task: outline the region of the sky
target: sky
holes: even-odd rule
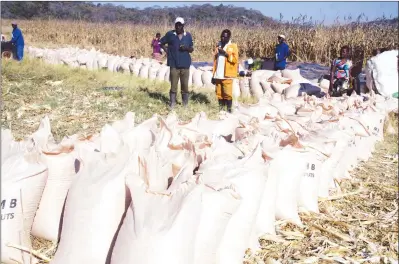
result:
[[[100,2],[103,3],[111,3],[115,5],[123,5],[126,7],[145,8],[153,6],[168,7],[173,7],[196,4],[202,4],[209,3],[215,5],[219,5],[222,3],[225,5],[229,4],[240,7],[244,7],[248,9],[253,9],[261,11],[265,15],[276,19],[280,19],[280,12],[283,16],[283,20],[287,20],[290,21],[292,17],[296,18],[301,15],[307,15],[308,18],[312,17],[313,21],[324,21],[326,25],[333,23],[335,19],[339,16],[341,21],[343,21],[344,16],[352,15],[353,19],[355,19],[363,12],[369,20],[373,20],[384,15],[389,18],[390,16],[394,17],[398,17],[398,2],[377,2],[379,1],[371,2],[315,2],[196,2],[187,1],[183,2]]]

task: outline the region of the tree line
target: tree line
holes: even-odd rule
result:
[[[128,8],[122,5],[107,4],[88,2],[70,2],[48,1],[44,2],[24,1],[1,1],[1,17],[7,19],[48,19],[71,20],[79,20],[93,22],[127,22],[137,24],[171,23],[178,16],[182,16],[190,24],[202,24],[207,26],[214,24],[258,26],[281,26],[288,25],[299,27],[311,27],[318,24],[305,16],[301,16],[297,18],[292,18],[291,22],[283,21],[284,16],[280,13],[280,18],[276,19],[263,15],[259,10],[247,9],[243,7],[239,7],[221,4],[217,6],[209,4],[195,5],[175,7],[166,7],[154,6],[143,9],[133,8]],[[350,25],[357,27],[362,26],[398,26],[398,18],[389,18],[383,17],[373,21],[369,21],[361,14],[358,18],[346,22]]]
[[[195,5],[175,7],[164,7],[156,6],[143,9],[133,8],[128,8],[122,5],[104,4],[95,4],[91,2],[59,2],[55,1],[41,2],[22,2],[17,1],[11,2],[3,2],[1,4],[1,12],[2,18],[11,19],[50,19],[73,20],[80,20],[94,22],[128,22],[140,24],[167,23],[174,20],[178,16],[183,16],[188,23],[202,24],[200,23],[216,23],[252,25],[262,26],[263,25],[277,24],[280,22],[264,15],[260,11],[229,5],[224,5],[214,6],[210,4]]]

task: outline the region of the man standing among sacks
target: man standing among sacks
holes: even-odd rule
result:
[[[213,72],[213,76],[212,83],[216,85],[216,94],[218,98],[219,106],[219,110],[223,110],[226,105],[227,112],[231,113],[232,109],[232,93],[233,79],[237,77],[238,73],[238,49],[237,44],[231,42],[231,31],[228,29],[224,29],[221,34],[221,40],[218,44],[215,50],[214,57]]]
[[[289,47],[285,41],[286,37],[284,35],[280,35],[279,34],[278,39],[279,44],[276,45],[275,52],[275,62],[274,69],[275,71],[280,70],[284,70],[286,67],[286,61],[290,53]]]
[[[16,22],[12,22],[12,27],[13,27],[11,43],[14,45],[14,59],[20,61],[23,59],[24,51],[24,39],[22,33],[22,32],[18,27]]]
[[[160,39],[161,47],[167,54],[167,64],[170,68],[170,80],[171,84],[170,97],[170,107],[173,109],[176,103],[176,99],[177,89],[179,78],[180,80],[181,87],[182,101],[185,108],[188,104],[188,97],[189,93],[188,88],[189,74],[189,70],[191,63],[191,58],[190,53],[194,52],[192,35],[184,30],[184,25],[185,23],[183,18],[177,17],[175,21],[175,30],[172,30],[166,33],[166,35]],[[167,43],[167,49],[165,46]]]

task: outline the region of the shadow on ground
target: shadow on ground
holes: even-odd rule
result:
[[[140,87],[139,90],[140,92],[144,92],[147,93],[150,98],[157,100],[159,100],[166,104],[169,103],[169,98],[162,93],[160,92],[150,91],[148,88],[144,87]]]
[[[169,104],[169,97],[164,94],[164,93],[152,91],[145,87],[140,87],[138,91],[147,93],[150,98],[157,100],[159,100],[166,104]],[[197,103],[204,104],[210,104],[210,100],[209,100],[207,95],[203,94],[192,91],[190,93],[189,100]],[[181,96],[179,91],[177,97],[180,102],[179,97],[181,100]]]
[[[193,101],[203,104],[210,104],[210,102],[207,95],[201,93],[197,93],[192,91],[191,93],[190,91],[190,99]]]

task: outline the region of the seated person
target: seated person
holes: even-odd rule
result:
[[[352,67],[352,62],[350,59],[350,50],[348,46],[343,46],[340,51],[340,57],[332,61],[331,66],[330,74],[330,78],[329,95],[339,97],[350,88],[350,82],[351,76],[350,71]]]

